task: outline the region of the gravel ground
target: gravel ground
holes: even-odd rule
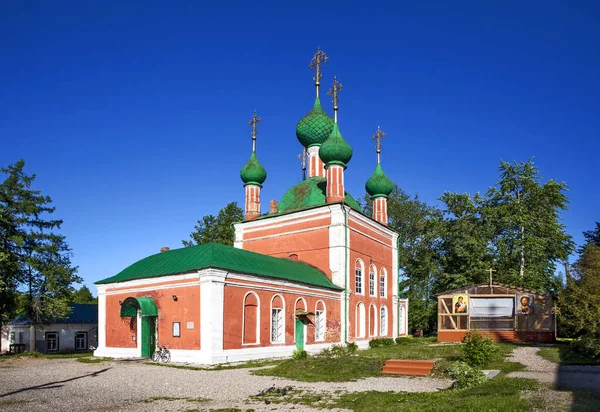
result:
[[[561,366],[547,360],[538,355],[539,347],[520,347],[515,349],[507,359],[507,361],[522,363],[528,371],[512,372],[507,375],[509,377],[518,377],[535,379],[541,382],[553,384],[559,387],[570,388],[600,389],[600,366],[584,365],[571,365]]]
[[[406,377],[387,377],[362,379],[355,382],[331,383],[317,383],[299,382],[273,377],[251,375],[248,369],[238,369],[218,371],[205,371],[187,370],[146,365],[139,361],[109,361],[98,364],[86,364],[77,362],[73,359],[22,359],[0,362],[0,409],[8,411],[124,411],[184,411],[192,409],[208,410],[212,408],[226,408],[253,409],[257,411],[290,410],[290,405],[278,405],[249,400],[249,396],[254,395],[274,385],[278,387],[291,386],[295,389],[315,391],[333,396],[336,391],[347,392],[367,391],[422,392],[436,391],[450,386],[452,381],[445,379]],[[183,398],[207,398],[211,400],[202,402],[192,402]],[[294,411],[311,411],[315,409],[296,405]],[[154,397],[168,397],[172,399],[153,400]]]

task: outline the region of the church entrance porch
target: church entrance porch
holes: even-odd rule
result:
[[[136,329],[140,332],[134,338],[139,341],[137,346],[140,348],[140,356],[150,358],[155,349],[156,345],[156,336],[158,311],[155,303],[152,298],[142,298],[128,297],[121,303],[120,317],[136,317],[137,322],[141,323],[140,327]]]

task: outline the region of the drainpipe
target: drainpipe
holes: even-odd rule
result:
[[[344,275],[345,282],[344,291],[344,311],[345,333],[345,342],[348,343],[348,273],[349,275],[348,268],[348,211],[343,203],[342,207],[344,214],[345,219],[344,221],[345,249],[345,255],[344,268],[345,266]]]

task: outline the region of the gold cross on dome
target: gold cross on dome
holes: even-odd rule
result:
[[[334,107],[334,111],[338,109],[339,96],[339,92],[343,89],[343,85],[337,81],[337,76],[334,76],[334,78],[333,87],[328,91],[328,95],[331,95]]]
[[[251,125],[252,129],[252,131],[253,151],[255,151],[255,144],[257,132],[257,125],[261,120],[260,116],[259,118],[256,110],[255,108],[252,118],[248,123],[248,125]]]
[[[311,63],[309,64],[309,68],[315,68],[315,75],[314,79],[317,85],[319,85],[319,82],[322,77],[321,69],[321,65],[328,60],[328,56],[318,47],[317,51],[311,60]]]
[[[380,163],[381,143],[381,139],[386,136],[386,133],[380,129],[379,125],[377,131],[373,137],[372,135],[372,140],[376,140],[377,160],[378,165]]]

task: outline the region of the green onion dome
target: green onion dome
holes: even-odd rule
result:
[[[338,164],[345,167],[352,157],[353,151],[351,147],[343,138],[339,130],[338,124],[336,122],[329,137],[321,146],[319,150],[319,155],[322,161],[326,164]]]
[[[296,135],[298,140],[303,146],[307,148],[315,145],[319,145],[326,141],[332,130],[333,126],[333,119],[325,112],[321,106],[319,97],[316,97],[313,109],[304,117],[298,122],[296,129]]]
[[[257,158],[255,152],[252,152],[250,159],[242,169],[240,173],[240,176],[245,185],[252,184],[257,185],[261,185],[266,179],[267,175],[266,171],[260,163]]]
[[[388,196],[392,192],[393,188],[393,184],[391,180],[385,175],[382,169],[380,164],[377,164],[375,171],[365,184],[365,188],[368,194],[372,197],[379,197]]]
[[[279,213],[285,213],[307,209],[328,204],[326,203],[326,194],[327,180],[323,177],[314,176],[298,183],[289,189],[280,200],[279,205]],[[345,203],[352,208],[362,213],[364,213],[357,201],[347,192],[345,192]]]

